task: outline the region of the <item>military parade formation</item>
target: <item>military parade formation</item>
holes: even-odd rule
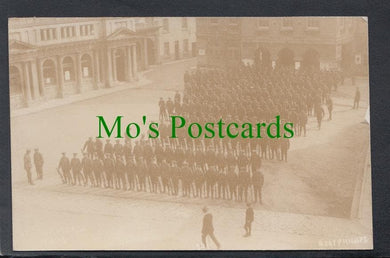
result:
[[[328,107],[329,119],[331,119],[332,101],[330,96],[332,89],[336,90],[341,78],[337,72],[320,71],[312,72],[283,69],[269,70],[259,69],[255,66],[243,66],[236,70],[206,69],[198,69],[186,72],[184,76],[184,94],[177,92],[172,99],[165,101],[161,98],[158,104],[160,109],[159,119],[161,136],[155,139],[145,139],[135,140],[128,138],[121,140],[102,139],[90,137],[82,147],[82,158],[75,152],[70,159],[64,152],[58,164],[57,171],[64,184],[118,189],[132,191],[143,191],[187,197],[208,198],[262,203],[262,192],[264,177],[261,168],[263,160],[275,160],[287,162],[287,153],[290,146],[290,139],[282,138],[269,139],[265,137],[257,139],[233,138],[192,138],[187,135],[180,135],[176,138],[169,137],[169,116],[174,115],[182,115],[192,121],[202,122],[222,118],[227,121],[272,122],[274,115],[280,115],[284,120],[293,122],[295,136],[306,136],[306,124],[310,115],[316,116],[319,130],[324,115],[323,104]],[[28,163],[29,153],[25,154],[25,168]]]

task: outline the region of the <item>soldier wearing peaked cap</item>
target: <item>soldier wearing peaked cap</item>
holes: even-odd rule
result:
[[[84,181],[84,179],[81,173],[82,166],[81,163],[80,159],[77,157],[77,153],[73,153],[73,157],[71,160],[71,169],[73,176],[73,184],[79,183],[77,184],[81,185]]]
[[[70,184],[74,183],[73,182],[70,172],[71,166],[70,167],[70,162],[65,152],[63,152],[59,163],[58,166],[57,170],[61,170],[63,175],[64,183]]]
[[[95,185],[95,179],[93,175],[92,164],[92,160],[87,153],[83,153],[82,166],[82,168],[84,176],[84,186],[86,186],[89,182],[91,185],[91,186]]]
[[[110,139],[108,139],[107,138],[106,143],[104,147],[104,154],[113,154],[113,147],[110,141]]]

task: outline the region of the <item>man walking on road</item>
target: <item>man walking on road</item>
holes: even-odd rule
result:
[[[251,234],[251,225],[254,219],[254,213],[253,208],[252,208],[250,203],[247,203],[247,205],[245,221],[244,229],[246,230],[246,235],[245,233],[244,237],[249,237]]]
[[[205,206],[202,210],[204,214],[205,214],[203,218],[202,235],[202,241],[205,247],[206,248],[207,248],[207,244],[206,237],[209,236],[213,241],[217,247],[219,249],[220,249],[220,245],[214,234],[214,231],[212,218],[212,214],[208,212],[208,208],[206,207]]]

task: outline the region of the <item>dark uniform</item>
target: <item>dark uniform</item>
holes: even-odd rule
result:
[[[202,198],[203,198],[203,187],[205,179],[204,173],[202,169],[199,165],[196,164],[194,169],[194,173],[196,192],[196,196]]]
[[[107,138],[106,143],[104,147],[104,154],[113,154],[113,148],[112,143],[111,145],[109,138],[108,140]]]
[[[179,186],[180,172],[179,167],[177,167],[176,161],[173,161],[171,169],[171,173],[173,189],[173,193],[174,195],[178,195],[179,191]]]
[[[355,96],[354,98],[354,102],[353,109],[357,109],[359,108],[360,96],[360,92],[359,88],[356,88]]]
[[[221,170],[218,175],[218,197],[221,198],[226,199],[227,193],[226,195],[227,187],[227,177],[224,171],[222,170]]]
[[[206,175],[206,183],[207,193],[207,197],[212,197],[210,198],[214,199],[215,193],[215,186],[217,178],[217,172],[215,166],[211,166],[207,172]]]
[[[83,147],[82,152],[87,152],[89,157],[91,158],[93,157],[94,149],[94,143],[91,136],[90,138],[89,136],[89,138],[85,143]]]
[[[262,189],[264,182],[264,177],[260,170],[258,170],[254,172],[252,176],[252,181],[254,192],[254,196],[255,202],[259,201],[259,203],[262,203]]]
[[[73,180],[72,179],[70,172],[70,162],[68,158],[66,156],[64,152],[63,155],[59,162],[58,169],[60,169],[62,170],[62,174],[64,178],[65,183],[70,184],[71,184]]]
[[[85,154],[84,152],[84,156],[82,160],[82,167],[84,175],[84,185],[87,185],[89,181],[93,187],[94,184],[95,186],[95,181],[92,170],[92,161],[86,152]]]
[[[71,161],[71,168],[73,176],[73,184],[75,184],[78,182],[79,186],[80,185],[84,182],[84,179],[81,173],[82,165],[81,167],[81,162],[79,158],[77,158],[77,154],[75,152]]]
[[[106,182],[106,187],[112,188],[114,187],[113,182],[113,175],[115,167],[115,162],[112,157],[111,154],[107,153],[106,156],[106,158],[104,160],[104,171],[106,178],[107,184]]]
[[[103,147],[103,143],[102,142],[98,137],[95,141],[94,145],[94,149],[95,153],[97,153],[99,159],[104,159]]]
[[[138,182],[138,191],[143,190],[141,191],[146,191],[145,182],[145,171],[147,168],[144,161],[143,162],[142,158],[137,161],[136,171]]]
[[[163,159],[160,168],[161,172],[162,190],[162,192],[170,193],[170,167],[168,163],[167,163],[165,159]]]
[[[116,158],[115,167],[115,171],[117,179],[116,180],[116,188],[125,190],[127,189],[125,175],[125,165],[120,155]]]
[[[30,150],[27,150],[24,156],[24,169],[26,170],[27,174],[28,183],[32,185],[34,185],[33,181],[32,180],[31,174],[32,162],[31,164]]]
[[[228,169],[227,177],[229,192],[229,199],[231,199],[238,200],[237,192],[238,180],[238,176],[235,172],[235,166],[229,166]]]
[[[160,168],[156,162],[154,161],[153,161],[150,166],[150,177],[152,186],[151,191],[151,192],[155,193],[160,192],[160,193],[162,192],[160,182]]]
[[[37,148],[36,150],[35,148],[34,159],[34,163],[36,170],[37,175],[37,179],[43,179],[43,168],[44,160],[42,155]]]
[[[252,152],[251,158],[250,160],[252,172],[255,171],[261,167],[262,162],[261,158],[256,152]]]
[[[98,158],[98,154],[96,153],[95,152],[94,158],[92,162],[92,166],[95,178],[95,182],[94,186],[96,187],[100,187],[102,186],[103,166],[102,161]]]
[[[248,208],[246,210],[245,223],[244,227],[246,231],[246,235],[243,236],[247,237],[251,235],[251,225],[254,219],[254,213],[253,209],[250,204],[248,204]]]
[[[136,167],[132,158],[128,158],[126,162],[126,170],[128,186],[128,190],[134,190],[136,189],[136,185],[135,174]]]
[[[116,143],[113,148],[114,155],[117,157],[118,156],[122,156],[123,154],[123,147],[119,140],[116,140]]]
[[[287,161],[287,153],[290,146],[290,143],[288,138],[282,138],[280,139],[281,153],[281,160],[285,160],[286,163]]]
[[[206,241],[207,236],[211,236],[210,237],[213,241],[219,250],[220,246],[220,245],[214,234],[213,221],[212,214],[207,212],[208,211],[207,208],[203,208],[203,211],[205,214],[203,218],[202,231],[202,241],[205,247],[207,248],[207,239]]]

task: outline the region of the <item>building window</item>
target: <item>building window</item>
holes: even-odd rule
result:
[[[54,62],[51,60],[49,59],[44,62],[42,67],[44,84],[47,85],[52,85],[56,83],[56,71]]]
[[[292,19],[288,17],[283,17],[282,20],[282,27],[287,28],[291,28],[292,26]]]
[[[183,51],[186,55],[189,51],[189,44],[188,39],[184,39],[183,42]]]
[[[312,17],[308,17],[307,23],[307,27],[310,28],[319,28],[319,19],[317,18]]]
[[[170,56],[170,53],[169,42],[165,42],[164,45],[164,55],[168,57]]]
[[[68,56],[69,57],[65,57],[62,63],[63,67],[63,77],[65,82],[72,81],[76,80],[75,79],[75,75],[74,71],[73,60],[72,58]]]
[[[61,30],[61,38],[69,38],[77,36],[75,34],[75,27],[73,26],[65,26],[67,27],[62,27]]]
[[[188,27],[188,22],[187,17],[182,17],[182,24],[181,22],[182,29],[187,29]]]
[[[52,37],[52,39],[56,40],[57,38],[57,32],[55,28],[51,28],[53,29],[50,29]]]
[[[92,76],[92,60],[89,54],[84,54],[81,59],[81,67],[82,77],[85,78],[91,78]]]
[[[16,40],[21,41],[21,36],[20,32],[13,32],[15,33],[10,33],[9,35],[9,39],[12,40]]]
[[[94,35],[94,26],[93,24],[89,24],[87,25],[80,25],[80,36],[87,36]]]
[[[268,28],[269,26],[269,19],[267,18],[258,18],[257,23],[258,27],[263,28]]]
[[[163,29],[165,32],[169,32],[169,22],[168,18],[164,18],[163,21]]]
[[[57,39],[56,30],[55,28],[50,28],[48,29],[42,29],[40,30],[41,40],[42,41],[54,40]]]

